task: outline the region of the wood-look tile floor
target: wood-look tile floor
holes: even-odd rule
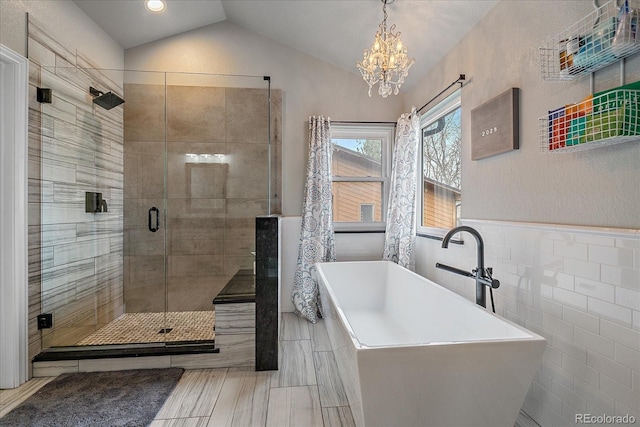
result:
[[[214,340],[214,333],[215,311],[186,311],[184,312],[150,313],[127,313],[123,314],[106,325],[77,343],[77,346],[95,345],[126,344],[168,342]]]
[[[338,376],[335,361],[331,352],[326,331],[321,323],[314,325],[290,313],[283,313],[281,326],[279,371],[258,372],[243,368],[187,370],[157,415],[150,427],[212,427],[217,426],[314,427],[355,426],[342,384]],[[0,418],[47,383],[52,378],[36,378],[13,390],[0,390]],[[538,425],[522,411],[514,427],[538,427]]]

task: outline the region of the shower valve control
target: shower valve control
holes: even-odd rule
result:
[[[44,314],[39,314],[37,317],[37,326],[38,330],[44,329],[48,329],[53,327],[53,317],[52,313],[42,313]]]
[[[85,192],[85,211],[89,213],[93,213],[108,212],[107,203],[102,197],[102,193],[94,192]]]

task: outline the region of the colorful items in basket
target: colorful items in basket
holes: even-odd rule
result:
[[[611,62],[631,52],[640,45],[640,38],[637,34],[640,17],[640,11],[631,9],[627,0],[625,0],[619,9],[617,17],[608,18],[596,23],[591,31],[562,40],[558,43],[560,67],[560,74],[576,74],[588,68]]]
[[[594,94],[592,122],[587,124],[584,142],[588,142],[618,136],[627,136],[640,135],[640,81],[621,86],[607,91],[599,92]]]
[[[559,47],[560,71],[561,74],[567,74],[574,70],[573,65],[573,57],[578,51],[580,44],[584,44],[584,39],[581,37],[573,37],[575,38],[561,40],[558,46]]]
[[[584,135],[581,139],[584,138],[584,142],[589,142],[601,140],[613,137],[624,135],[625,104],[616,109],[589,115],[586,119]]]
[[[549,132],[549,150],[554,150],[565,147],[566,137],[565,107],[562,107],[555,110],[549,111],[549,118],[548,122]]]
[[[592,94],[577,104],[571,104],[549,112],[549,150],[555,150],[567,146],[580,144],[580,138],[584,133],[586,122],[586,115],[591,114],[593,109]]]
[[[572,104],[549,112],[549,150],[553,150],[612,137],[640,135],[640,81],[591,95],[578,104]]]
[[[606,62],[616,58],[611,49],[611,45],[616,33],[616,18],[611,18],[595,26],[592,32],[584,36],[584,43],[580,46],[578,51],[573,57],[573,66],[579,68],[592,66],[596,64]]]
[[[569,121],[567,132],[565,145],[568,146],[577,145],[581,143],[581,138],[584,133],[586,128],[587,116],[591,114],[593,109],[593,96],[590,95],[578,104],[569,105],[565,107],[567,120]]]

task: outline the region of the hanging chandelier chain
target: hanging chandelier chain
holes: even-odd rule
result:
[[[382,24],[383,32],[383,37],[386,38],[386,31],[387,25],[386,27],[387,19],[387,13],[386,8],[387,4],[387,0],[382,0],[383,4],[383,20]]]

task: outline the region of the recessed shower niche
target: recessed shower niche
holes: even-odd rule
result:
[[[42,330],[43,349],[94,349],[100,345],[162,345],[213,341],[215,315],[211,301],[238,271],[253,268],[255,245],[255,217],[280,212],[280,149],[281,91],[270,89],[270,80],[262,76],[236,76],[42,67],[43,87],[52,87],[53,104],[42,104],[42,179],[40,183],[41,213],[42,312],[53,313],[53,328]],[[94,100],[96,92],[112,93],[123,101],[107,110]],[[91,201],[108,203],[108,209],[86,212],[87,194]]]

